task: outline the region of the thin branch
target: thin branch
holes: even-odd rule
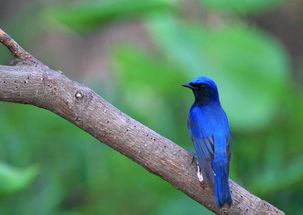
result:
[[[120,111],[90,89],[79,84],[69,79],[61,73],[55,71],[45,67],[27,66],[0,66],[0,101],[28,104],[34,105],[51,111],[59,115],[90,134],[102,142],[126,156],[145,168],[150,172],[159,176],[179,190],[217,214],[252,215],[273,214],[282,215],[284,213],[265,201],[253,195],[243,188],[234,182],[230,180],[233,202],[232,208],[227,208],[217,209],[214,204],[213,193],[212,189],[206,185],[199,182],[196,176],[196,167],[191,163],[192,155],[181,147],[138,122]]]
[[[20,59],[18,60],[26,61],[31,64],[46,67],[48,66],[45,65],[40,61],[34,57],[29,53],[22,48],[19,44],[6,33],[0,28],[0,42],[8,48],[15,58]]]

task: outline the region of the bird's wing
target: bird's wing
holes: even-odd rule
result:
[[[227,146],[226,153],[227,151],[228,165],[228,173],[229,171],[229,165],[231,158],[231,154],[232,146],[231,139],[230,136],[227,140],[227,144],[226,148]]]
[[[188,121],[188,125],[191,137],[194,147],[199,166],[202,170],[203,180],[213,185],[213,172],[211,166],[211,161],[214,157],[214,140],[213,136],[207,137],[204,136],[204,133],[201,127],[200,128],[200,123],[194,120],[189,119]]]
[[[231,138],[227,138],[227,147],[226,145],[227,149],[226,149],[228,161],[229,163],[231,159],[231,151],[232,149]]]
[[[194,120],[189,119],[188,121],[188,125],[192,141],[194,145],[195,150],[200,165],[202,165],[201,168],[203,168],[205,162],[210,161],[213,159],[214,153],[214,140],[213,136],[206,137],[203,133],[203,129],[201,128],[200,123],[199,123]]]
[[[194,146],[198,159],[198,160],[203,159],[209,161],[210,161],[213,159],[214,155],[214,141],[213,137],[203,138],[197,138],[193,136],[192,135],[192,139]]]

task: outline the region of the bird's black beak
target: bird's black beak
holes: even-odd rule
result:
[[[195,89],[196,88],[189,83],[186,83],[181,85],[184,87],[186,87],[191,89]]]

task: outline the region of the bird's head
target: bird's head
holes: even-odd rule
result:
[[[182,86],[190,88],[193,92],[197,103],[198,102],[204,104],[208,104],[208,103],[213,101],[214,102],[219,101],[219,99],[217,87],[216,83],[212,80],[206,77],[202,76],[201,76],[194,79],[188,83],[182,85]]]

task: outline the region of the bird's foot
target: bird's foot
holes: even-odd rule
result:
[[[192,156],[191,164],[193,164],[195,161],[197,164],[197,158],[195,153],[191,152],[190,153]]]

